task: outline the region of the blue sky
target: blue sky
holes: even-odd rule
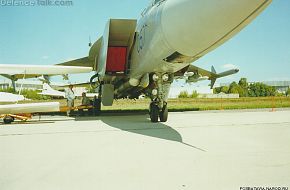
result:
[[[138,18],[143,9],[149,4],[149,0],[140,0],[136,1],[128,0],[108,0],[104,1],[94,0],[80,1],[82,0],[73,0],[73,6],[69,7],[8,7],[0,6],[0,64],[56,64],[71,59],[87,56],[89,48],[88,46],[89,36],[94,40],[101,36],[104,29],[105,24],[109,18]],[[217,71],[222,71],[234,65],[242,70],[238,75],[220,80],[219,82],[229,82],[233,80],[237,80],[242,77],[246,77],[251,81],[286,80],[290,80],[290,0],[274,0],[268,9],[264,12],[252,23],[240,33],[225,44],[194,63],[196,65],[206,69],[210,69],[211,65],[215,66]],[[86,81],[82,75],[82,81]],[[78,76],[72,79],[77,80]]]

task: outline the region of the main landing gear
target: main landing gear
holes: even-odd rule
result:
[[[151,97],[152,101],[150,105],[149,112],[151,122],[156,123],[160,120],[160,122],[167,122],[168,118],[168,110],[167,101],[170,87],[173,80],[173,76],[171,76],[168,74],[153,74],[151,78],[154,83],[155,88],[153,89],[151,93]]]
[[[101,115],[102,99],[102,88],[103,84],[102,83],[99,79],[99,75],[98,73],[96,74],[95,75],[91,77],[90,82],[91,88],[95,89],[96,92],[98,92],[98,95],[94,97],[93,102],[93,113],[95,116],[99,116]],[[97,81],[94,80],[97,79]]]
[[[93,114],[96,116],[100,116],[101,112],[101,98],[99,97],[95,97],[93,101]]]

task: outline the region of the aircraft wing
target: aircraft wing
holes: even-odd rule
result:
[[[95,69],[96,70],[95,66],[95,62],[98,56],[102,43],[103,38],[101,37],[92,45],[89,52],[89,56],[87,57],[82,58],[66,62],[58,64],[56,65],[65,66],[74,66],[87,67],[91,67]]]
[[[88,73],[92,71],[93,69],[92,67],[76,66],[68,66],[48,65],[24,65],[4,64],[0,64],[0,75],[14,80],[26,78],[35,78],[44,75],[49,76],[60,75],[73,74],[84,73]]]
[[[83,58],[78,59],[70,61],[69,61],[62,63],[56,65],[61,66],[70,66],[85,67],[93,67],[94,65],[94,61],[90,59],[88,58],[90,57],[85,57]]]
[[[209,79],[212,78],[217,78],[218,76],[215,71],[213,67],[212,66],[212,71],[208,71],[206,70],[193,65],[190,65],[187,71],[188,72],[192,72],[196,74],[200,75],[204,77],[208,77]]]
[[[187,77],[187,82],[189,83],[196,82],[204,80],[210,80],[211,82],[210,86],[211,86],[212,89],[217,79],[231,75],[235,74],[239,72],[239,69],[232,69],[221,73],[217,73],[214,67],[212,65],[211,71],[208,71],[206,70],[193,65],[191,65],[188,67],[179,74],[178,78]],[[183,76],[180,76],[181,73],[183,73]]]
[[[74,83],[61,86],[58,87],[61,88],[65,88],[70,86],[68,85],[73,85],[75,87],[90,87],[91,83],[90,82],[86,82],[84,83]]]
[[[92,71],[97,69],[95,64],[95,60],[97,59],[102,43],[103,38],[101,37],[91,46],[88,57],[82,57],[84,58],[77,59],[54,65],[47,65],[43,66],[39,65],[20,65],[4,64],[0,64],[0,75],[1,75],[12,80],[14,80],[26,78],[34,78],[39,77],[43,75],[45,76],[64,75],[69,74],[88,73]]]

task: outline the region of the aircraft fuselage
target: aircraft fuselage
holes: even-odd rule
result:
[[[257,16],[270,4],[271,0],[245,0],[241,1],[225,0],[163,0],[153,2],[143,13],[136,30],[137,34],[136,42],[132,54],[132,63],[130,71],[130,78],[139,79],[146,73],[158,72],[161,73],[175,73],[219,46],[236,34],[253,20]]]

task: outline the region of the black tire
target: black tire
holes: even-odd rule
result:
[[[95,116],[99,116],[101,113],[101,99],[96,99],[94,103],[94,114]]]
[[[168,109],[167,105],[165,105],[162,110],[159,114],[160,120],[162,122],[167,122],[168,118]]]
[[[3,120],[4,124],[12,124],[10,123],[14,122],[14,118],[9,116],[5,117]]]
[[[159,109],[157,105],[153,103],[151,103],[150,106],[150,118],[152,123],[157,123],[159,118]]]

